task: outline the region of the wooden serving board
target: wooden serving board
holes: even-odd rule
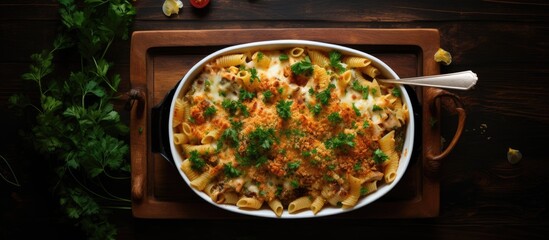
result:
[[[158,154],[151,151],[151,129],[150,114],[151,108],[162,101],[164,97],[197,61],[216,50],[232,45],[264,40],[287,39],[299,39],[320,41],[342,45],[369,53],[384,61],[401,77],[406,77],[439,74],[439,65],[433,60],[433,56],[440,46],[440,37],[437,29],[368,29],[330,28],[296,29],[243,29],[152,31],[137,31],[133,33],[131,43],[130,72],[131,88],[139,91],[143,98],[132,108],[130,121],[131,133],[132,202],[133,215],[137,218],[194,219],[253,218],[220,209],[204,201],[189,188],[179,174],[176,168]],[[425,173],[425,158],[422,150],[411,161],[405,174],[398,184],[386,195],[375,202],[362,208],[342,214],[326,217],[329,218],[421,218],[437,216],[439,211],[439,182],[437,178]],[[421,126],[429,131],[423,131],[421,150],[429,149],[436,152],[440,147],[440,129],[431,126],[428,122],[432,117],[422,96],[428,95],[429,88],[416,88],[415,91],[422,105],[423,111],[417,108],[416,112],[423,113]],[[422,134],[419,128],[416,134]]]

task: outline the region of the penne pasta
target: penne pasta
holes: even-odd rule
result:
[[[213,144],[193,145],[187,144],[183,144],[182,147],[183,147],[183,151],[188,155],[190,155],[190,152],[195,151],[196,151],[201,155],[209,155],[214,153],[216,149],[215,150],[215,146]]]
[[[269,206],[275,214],[276,216],[280,217],[282,214],[284,209],[282,204],[279,199],[275,199],[268,202],[268,204]]]
[[[330,62],[329,58],[319,51],[313,50],[308,50],[308,52],[307,52],[310,58],[312,64],[316,65],[322,68],[324,68],[330,64]]]
[[[362,72],[372,78],[375,78],[380,75],[380,73],[379,69],[371,65],[368,65],[362,68],[361,67]]]
[[[219,129],[213,129],[206,133],[206,134],[201,140],[201,144],[205,145],[208,144],[214,143],[218,138],[219,139],[221,133],[220,133]]]
[[[236,66],[241,65],[246,63],[246,58],[244,54],[231,54],[233,55],[228,55],[220,57],[216,59],[216,65],[219,67],[225,67]]]
[[[310,208],[312,202],[309,196],[305,196],[298,198],[291,202],[290,203],[288,207],[288,213],[292,214],[297,212],[301,210]]]
[[[271,60],[269,56],[264,53],[260,51],[256,51],[252,56],[252,60],[256,65],[257,67],[264,68],[268,68],[270,64]]]
[[[222,199],[223,201],[218,202],[220,203],[235,205],[238,202],[239,198],[238,194],[235,192],[223,192],[219,194],[218,199]]]
[[[182,133],[178,133],[174,134],[174,142],[176,145],[180,145],[183,144],[188,143],[189,140],[186,134]]]
[[[314,82],[318,87],[319,90],[324,90],[329,87],[330,81],[330,75],[328,75],[326,69],[321,67],[317,65],[313,65],[313,76]]]
[[[200,175],[200,173],[191,168],[191,162],[187,159],[186,159],[182,162],[181,167],[181,169],[185,174],[191,181],[199,177]]]
[[[185,109],[184,107],[183,100],[179,98],[177,98],[174,106],[173,123],[173,127],[178,127],[184,120],[184,113]]]
[[[236,206],[240,208],[244,208],[257,209],[261,208],[263,201],[255,198],[249,197],[242,197],[237,201]]]
[[[343,58],[342,62],[346,64],[348,68],[361,68],[369,66],[371,63],[372,62],[368,59],[363,57],[355,57],[349,56],[351,57],[347,57]]]
[[[363,181],[362,180],[351,175],[349,175],[349,183],[350,187],[349,194],[342,203],[343,208],[350,208],[356,205],[357,202],[360,196],[360,192],[361,186]]]
[[[365,194],[370,194],[376,191],[377,191],[377,182],[379,181],[375,180],[377,181],[373,181],[364,183],[364,190]]]
[[[304,48],[299,47],[296,47],[292,48],[289,52],[291,57],[296,58],[301,57],[305,50]]]
[[[316,215],[324,206],[326,201],[327,200],[320,196],[317,196],[311,204],[310,208],[311,208],[312,213]]]

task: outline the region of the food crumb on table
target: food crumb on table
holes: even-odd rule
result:
[[[179,9],[183,7],[183,2],[182,4],[181,0],[165,0],[162,6],[162,10],[164,14],[165,15],[169,17],[170,16],[173,14],[177,14],[179,13]]]
[[[522,159],[522,155],[520,151],[516,149],[509,147],[508,149],[507,156],[508,162],[511,164],[517,164]]]
[[[452,60],[452,58],[451,54],[447,51],[441,48],[440,47],[434,55],[434,60],[437,62],[439,62],[445,65],[447,65],[451,64]]]

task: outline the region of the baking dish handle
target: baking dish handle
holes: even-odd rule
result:
[[[151,151],[154,153],[158,153],[169,162],[175,165],[174,162],[173,156],[171,152],[170,145],[169,133],[170,111],[171,104],[174,97],[175,91],[179,83],[173,89],[169,91],[163,100],[158,104],[151,108]]]
[[[440,116],[439,108],[443,108],[452,114],[458,114],[458,121],[456,131],[452,139],[446,148],[440,151],[435,151],[435,149],[431,148],[426,149],[425,157],[427,162],[426,167],[429,172],[434,173],[438,172],[440,165],[440,160],[446,157],[453,149],[457,143],[463,131],[466,117],[466,112],[460,99],[458,96],[445,90],[436,88],[432,88],[432,94],[430,94],[428,103],[430,103],[429,110],[432,116]]]

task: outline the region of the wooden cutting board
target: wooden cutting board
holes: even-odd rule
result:
[[[342,45],[369,53],[384,61],[401,77],[408,77],[439,74],[439,65],[434,61],[433,56],[440,46],[440,37],[437,29],[404,29],[294,28],[288,29],[238,29],[204,30],[148,31],[137,31],[133,33],[131,41],[130,74],[131,87],[143,98],[132,107],[130,125],[131,131],[132,203],[133,216],[138,218],[189,219],[207,219],[252,218],[223,210],[206,202],[199,197],[188,187],[175,168],[158,154],[151,151],[151,130],[150,113],[152,107],[160,103],[165,96],[194,64],[207,55],[219,49],[236,44],[265,40],[286,39],[299,39],[320,41]],[[415,88],[415,92],[422,104],[422,110],[416,110],[423,119],[419,126],[429,131],[416,131],[422,136],[421,146],[413,157],[403,178],[389,193],[375,202],[360,209],[327,218],[421,218],[437,216],[439,211],[439,180],[432,174],[426,174],[426,166],[425,149],[435,153],[440,152],[440,129],[432,125],[431,110],[427,109],[433,99],[425,97],[430,95],[431,88]],[[428,168],[436,173],[436,169]]]

